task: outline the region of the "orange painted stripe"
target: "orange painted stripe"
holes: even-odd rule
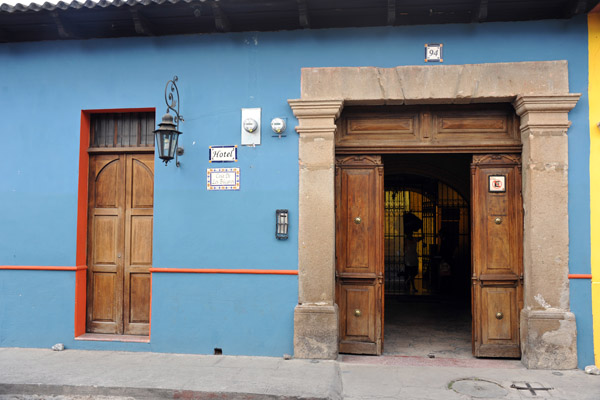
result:
[[[54,271],[78,271],[87,269],[87,265],[73,266],[26,266],[4,265],[0,265],[0,270],[31,270]]]
[[[150,268],[150,272],[157,273],[194,273],[217,274],[261,274],[284,275],[298,275],[298,270],[273,270],[251,269],[196,269],[174,268]]]
[[[592,274],[568,274],[568,278],[571,279],[592,279]]]

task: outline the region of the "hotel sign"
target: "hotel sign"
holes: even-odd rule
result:
[[[220,162],[238,162],[237,155],[237,145],[232,146],[209,146],[209,163]]]

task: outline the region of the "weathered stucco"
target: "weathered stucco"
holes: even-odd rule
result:
[[[299,212],[299,304],[296,309],[294,344],[296,358],[334,358],[338,351],[338,319],[335,304],[335,239],[334,146],[335,122],[345,104],[458,104],[496,102],[512,102],[521,120],[521,132],[523,147],[524,265],[524,308],[521,314],[521,344],[524,364],[531,368],[576,368],[576,332],[574,316],[569,310],[568,261],[568,168],[567,145],[568,114],[579,98],[579,94],[569,94],[567,61],[562,61],[466,65],[409,66],[384,69],[372,67],[356,68],[308,68],[302,70],[301,99],[288,101],[300,124],[296,129],[300,136],[299,159],[300,171]]]

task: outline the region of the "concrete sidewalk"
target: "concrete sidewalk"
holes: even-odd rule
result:
[[[336,361],[296,360],[262,357],[185,355],[173,354],[67,350],[60,352],[42,349],[0,348],[0,399],[100,399],[109,400],[138,399],[419,399],[531,399],[600,400],[600,376],[587,375],[581,370],[556,371],[527,370],[517,361],[480,360],[474,359],[450,359],[390,356],[375,357],[361,356],[342,356]]]

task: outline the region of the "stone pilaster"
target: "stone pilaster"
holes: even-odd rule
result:
[[[334,184],[335,172],[335,148],[334,139],[336,128],[335,121],[340,115],[343,105],[342,100],[311,101],[290,99],[289,103],[300,124],[295,128],[299,135],[299,238],[299,301],[294,314],[294,352],[296,358],[312,358],[335,359],[338,353],[338,312],[335,300],[335,192]]]
[[[575,316],[570,312],[568,271],[569,249],[568,220],[568,146],[567,131],[570,125],[567,114],[575,105],[579,98],[579,94],[545,95],[519,96],[514,103],[517,115],[521,117],[520,129],[523,146],[522,156],[523,162],[524,249],[524,308],[521,313],[522,362],[529,368],[569,369],[577,367]]]

